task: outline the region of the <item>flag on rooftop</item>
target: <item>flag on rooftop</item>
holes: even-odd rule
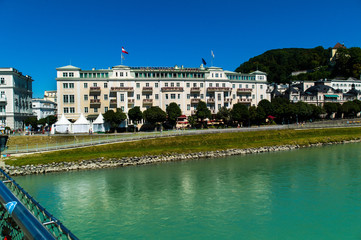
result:
[[[122,47],[122,53],[128,54],[128,52],[124,49],[126,48]]]
[[[205,60],[202,58],[202,62],[205,66],[207,64]]]
[[[212,58],[214,58],[215,57],[212,49],[211,52]]]

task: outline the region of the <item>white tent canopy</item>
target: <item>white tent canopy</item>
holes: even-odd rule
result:
[[[90,124],[88,120],[85,118],[83,114],[81,114],[79,118],[74,122],[73,127],[72,129],[74,133],[88,133],[90,128]]]
[[[108,125],[104,122],[104,118],[102,114],[100,113],[97,118],[93,121],[93,132],[104,132],[108,130],[109,130]]]
[[[71,132],[71,123],[63,114],[60,119],[55,123],[53,129],[54,127],[55,132],[62,133],[66,133]]]

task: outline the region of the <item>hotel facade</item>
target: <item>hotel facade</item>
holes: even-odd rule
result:
[[[173,102],[179,105],[183,115],[194,115],[199,101],[204,101],[213,114],[217,113],[221,107],[232,108],[233,104],[240,103],[249,106],[255,106],[263,99],[270,100],[270,95],[267,91],[267,76],[265,72],[257,71],[248,74],[226,71],[217,67],[204,68],[202,64],[199,68],[169,67],[130,67],[121,65],[106,69],[83,70],[73,66],[69,65],[64,67],[57,68],[57,88],[58,118],[63,114],[69,119],[77,119],[82,112],[89,120],[94,119],[101,113],[119,108],[126,113],[133,107],[138,106],[143,111],[152,106],[157,106],[165,111],[168,105]]]
[[[12,129],[23,129],[24,120],[28,117],[33,115],[32,110],[32,84],[33,80],[29,75],[24,75],[20,72],[14,68],[0,68],[0,130],[4,129],[5,127],[9,127]]]

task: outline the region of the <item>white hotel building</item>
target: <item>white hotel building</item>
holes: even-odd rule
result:
[[[222,107],[232,108],[233,104],[240,103],[250,106],[255,106],[263,99],[270,99],[270,95],[267,91],[267,76],[265,72],[256,71],[248,74],[226,71],[221,68],[215,67],[204,68],[202,64],[199,68],[169,67],[131,67],[120,65],[108,69],[90,70],[82,70],[69,64],[68,66],[57,68],[57,76],[58,116],[64,115],[69,119],[77,119],[82,112],[89,119],[95,118],[100,113],[104,113],[109,110],[119,108],[126,112],[135,106],[139,106],[143,111],[152,106],[159,106],[164,111],[170,103],[175,102],[180,106],[183,114],[188,116],[194,114],[199,101],[204,101],[214,115]]]
[[[23,123],[26,118],[32,115],[32,84],[33,80],[29,75],[24,75],[16,69],[12,68],[0,68],[0,129],[3,129],[5,127],[9,127],[12,129],[23,129]]]

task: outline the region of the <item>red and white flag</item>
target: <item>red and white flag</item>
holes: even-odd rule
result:
[[[124,48],[123,46],[122,48],[122,53],[128,54],[128,53]]]

